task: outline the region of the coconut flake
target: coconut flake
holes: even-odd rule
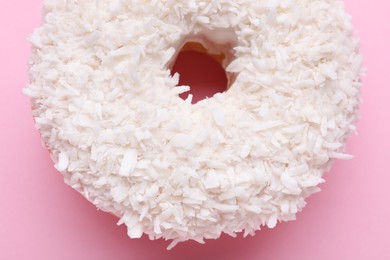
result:
[[[295,194],[299,194],[301,191],[301,189],[299,188],[297,180],[295,178],[291,177],[289,172],[284,172],[281,177],[281,181],[282,183],[287,189],[288,190],[287,193],[297,195]]]
[[[272,228],[271,229],[275,227],[277,223],[277,214],[275,213],[273,214],[268,218],[267,223],[268,228]]]
[[[132,149],[128,150],[124,153],[124,154],[119,172],[119,175],[124,176],[130,176],[133,172],[137,162],[137,157],[138,152],[136,150]]]
[[[115,202],[119,202],[119,203],[125,200],[125,199],[129,194],[128,190],[123,186],[116,186],[111,189],[111,193],[110,191],[112,197]]]
[[[65,152],[61,152],[58,157],[58,161],[56,165],[57,170],[60,171],[65,171],[67,168],[69,164],[69,159],[66,153]]]
[[[329,158],[336,159],[349,160],[353,158],[354,156],[349,154],[336,152],[332,152],[330,153],[329,154]]]
[[[143,229],[141,224],[139,223],[135,224],[132,228],[128,227],[128,231],[127,233],[130,238],[141,238],[143,233]]]
[[[178,148],[182,148],[187,150],[191,150],[194,146],[194,142],[192,138],[192,136],[184,134],[176,134],[171,141],[171,145]]]

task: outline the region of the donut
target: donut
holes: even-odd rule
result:
[[[32,113],[44,144],[50,152],[55,167],[63,176],[66,183],[79,192],[99,209],[119,217],[118,225],[126,224],[129,238],[139,238],[145,233],[151,240],[163,238],[171,241],[170,248],[183,241],[192,240],[202,243],[207,239],[217,239],[224,233],[233,236],[241,232],[247,237],[263,227],[274,228],[278,222],[293,220],[306,204],[305,199],[319,190],[325,172],[329,171],[334,160],[352,158],[345,151],[346,139],[356,130],[361,82],[361,55],[350,17],[346,12],[342,0],[276,0],[272,1],[226,0],[213,1],[185,0],[140,1],[136,0],[46,0],[44,4],[44,21],[29,38],[33,47],[29,65],[30,82],[23,92],[32,99]],[[193,104],[190,94],[185,100],[179,97],[191,87],[178,85],[180,74],[170,72],[177,56],[184,49],[206,52],[221,64],[229,78],[227,90]]]

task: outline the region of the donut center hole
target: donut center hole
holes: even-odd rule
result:
[[[225,92],[230,86],[232,82],[228,79],[233,78],[225,70],[222,64],[226,57],[225,53],[221,52],[220,53],[210,52],[200,43],[196,42],[187,42],[182,48],[178,54],[176,59],[173,64],[171,71],[171,75],[178,73],[180,76],[178,85],[181,86],[185,85],[190,87],[190,91],[181,94],[180,96],[184,101],[192,94],[192,105],[204,99],[213,97],[216,94]]]

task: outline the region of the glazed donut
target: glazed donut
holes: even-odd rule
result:
[[[352,157],[345,153],[345,139],[355,131],[355,122],[358,116],[361,69],[361,58],[350,17],[346,13],[341,0],[259,0],[217,1],[183,0],[144,1],[136,0],[45,0],[44,22],[30,37],[33,47],[30,65],[30,84],[24,91],[32,100],[33,114],[36,124],[58,170],[63,174],[65,181],[100,209],[121,218],[117,224],[126,224],[130,238],[139,238],[145,233],[152,239],[162,238],[172,240],[171,246],[190,239],[203,243],[205,239],[216,239],[223,233],[234,236],[237,232],[252,234],[262,226],[275,227],[278,221],[292,220],[305,205],[305,198],[318,191],[324,172],[330,169],[333,159],[347,159]],[[182,48],[196,49],[200,46],[219,61],[229,77],[229,90],[192,104],[190,95],[185,101],[178,96],[189,90],[189,86],[178,86],[180,74],[171,75],[170,68]]]

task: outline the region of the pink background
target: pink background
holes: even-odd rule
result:
[[[390,2],[386,0],[346,0],[346,7],[353,16],[355,25],[362,40],[362,50],[367,70],[363,92],[364,103],[361,107],[361,119],[358,124],[359,134],[348,141],[348,152],[355,155],[355,159],[348,161],[338,161],[331,172],[326,177],[327,182],[321,186],[324,191],[311,197],[308,205],[295,222],[282,223],[273,230],[264,230],[257,233],[255,237],[235,239],[225,236],[218,240],[208,241],[205,246],[192,242],[178,245],[173,251],[166,251],[167,241],[150,241],[145,237],[139,240],[130,240],[126,235],[125,227],[116,227],[116,219],[108,214],[99,212],[80,195],[62,182],[62,176],[55,170],[46,150],[42,146],[31,116],[29,99],[21,94],[21,90],[28,83],[26,62],[30,52],[30,44],[24,39],[40,22],[41,0],[1,0],[0,15],[0,131],[0,259],[235,259],[390,259],[390,171],[388,165],[390,158],[390,86],[388,78],[390,74]]]

